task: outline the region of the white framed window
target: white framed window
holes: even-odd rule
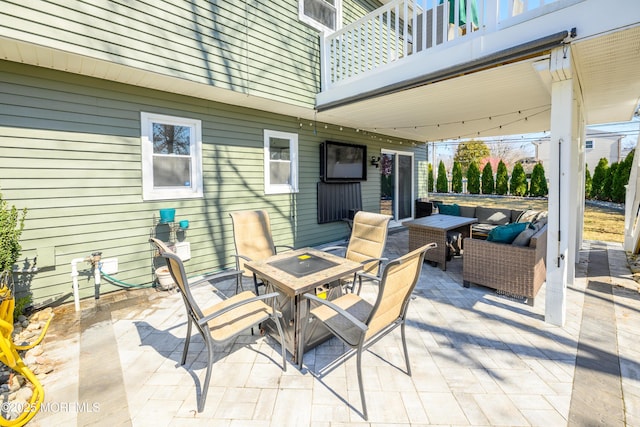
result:
[[[151,200],[197,198],[203,197],[202,146],[202,128],[200,120],[149,113],[141,112],[142,175],[143,183],[143,200]]]
[[[288,133],[269,130],[264,130],[264,172],[265,194],[273,194],[294,193],[298,193],[298,135],[294,133]]]
[[[331,33],[341,28],[342,24],[342,0],[299,0],[299,19],[309,25],[321,31]]]
[[[593,149],[594,147],[594,145],[593,140],[587,140],[585,143],[585,148],[588,149]]]

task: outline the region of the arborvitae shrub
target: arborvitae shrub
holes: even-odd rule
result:
[[[428,164],[428,192],[434,192],[435,185],[434,180],[434,175],[433,168],[432,164]]]
[[[482,194],[494,194],[494,183],[493,170],[491,165],[488,161],[484,167],[482,173]]]
[[[608,168],[609,170],[608,161],[606,158],[601,158],[598,163],[594,170],[594,173],[592,178],[592,182],[591,197],[595,199],[603,200],[603,191],[606,178],[608,174]]]
[[[628,183],[631,169],[633,161],[634,151],[631,151],[623,161],[619,165],[613,177],[611,198],[614,202],[621,203],[625,203],[626,193],[626,189],[625,187]]]
[[[592,188],[592,180],[590,172],[588,168],[588,165],[584,165],[586,166],[585,173],[585,198],[587,199],[591,198]]]
[[[462,169],[460,163],[454,160],[452,171],[452,193],[461,193],[463,185],[462,184]]]
[[[523,196],[527,195],[528,190],[527,185],[526,175],[522,166],[521,163],[516,163],[513,169],[510,184],[510,194],[516,196]]]
[[[499,195],[508,195],[508,172],[506,166],[501,159],[497,167],[495,189],[495,193]]]
[[[471,162],[467,171],[467,189],[470,194],[480,194],[480,172],[478,167],[475,161]]]
[[[612,201],[613,183],[614,177],[616,174],[618,167],[619,169],[620,163],[615,162],[610,165],[608,170],[607,175],[604,182],[602,190],[602,200],[607,201]]]
[[[438,173],[436,185],[436,191],[440,193],[448,193],[448,179],[445,167],[443,161],[440,161],[438,169]]]
[[[540,197],[545,197],[548,193],[548,187],[545,175],[544,167],[541,163],[537,163],[534,167],[532,172],[529,193],[531,196]]]

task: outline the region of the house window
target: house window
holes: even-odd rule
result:
[[[264,168],[265,194],[271,194],[294,193],[298,192],[298,134],[264,130]]]
[[[588,140],[587,139],[585,148],[588,149],[593,149],[593,145],[594,145],[592,140]]]
[[[202,152],[201,121],[193,119],[161,115],[141,112],[142,165],[143,179],[143,200],[154,200],[190,198],[203,197]]]
[[[318,30],[331,33],[335,31],[341,27],[342,4],[342,0],[299,0],[299,19]]]

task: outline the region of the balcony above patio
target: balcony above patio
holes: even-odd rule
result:
[[[640,9],[633,0],[624,0],[613,3],[600,0],[511,1],[501,0],[451,0],[447,2],[424,0],[392,0],[382,7],[334,33],[322,38],[322,90],[317,96],[318,118],[331,121],[339,120],[344,124],[413,140],[436,140],[461,137],[490,136],[541,131],[550,128],[551,84],[555,73],[562,73],[552,58],[552,49],[562,48],[570,60],[583,94],[587,124],[630,120],[638,103],[640,80],[636,78],[640,63],[637,47],[640,40]]]

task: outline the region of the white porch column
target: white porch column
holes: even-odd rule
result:
[[[586,172],[587,166],[585,142],[587,138],[587,127],[582,108],[582,103],[578,102],[577,132],[578,144],[577,168],[578,168],[576,177],[578,181],[577,183],[576,200],[575,233],[575,246],[573,249],[573,273],[571,277],[575,277],[575,266],[577,263],[577,255],[579,250],[582,249],[582,242],[584,238],[584,226],[585,196],[584,191],[585,179],[584,175]]]
[[[577,177],[578,181],[578,188],[585,189],[586,158],[586,127],[584,120],[579,120],[578,127],[579,142],[578,147],[579,152]],[[576,254],[582,248],[584,228],[585,198],[585,194],[584,191],[577,191],[577,209],[575,221],[576,225],[576,230],[574,254]],[[583,115],[580,108],[578,118],[582,119]],[[573,268],[573,275],[575,278],[575,268]],[[571,265],[575,267],[575,263]]]
[[[638,213],[640,209],[640,152],[638,156],[634,155],[632,166],[628,183],[626,187],[625,202],[625,221],[624,250],[635,253],[638,245],[638,237],[640,233],[640,228],[638,224]],[[640,148],[640,132],[636,146]]]
[[[548,213],[547,275],[545,309],[545,321],[555,325],[563,326],[566,318],[566,285],[574,282],[577,230],[582,228],[583,221],[578,219],[578,193],[584,191],[584,187],[580,188],[579,171],[585,169],[579,167],[580,157],[580,144],[583,143],[580,133],[582,114],[580,110],[580,90],[573,78],[571,62],[571,53],[568,45],[551,51],[550,70],[552,78],[551,95],[550,156]]]

